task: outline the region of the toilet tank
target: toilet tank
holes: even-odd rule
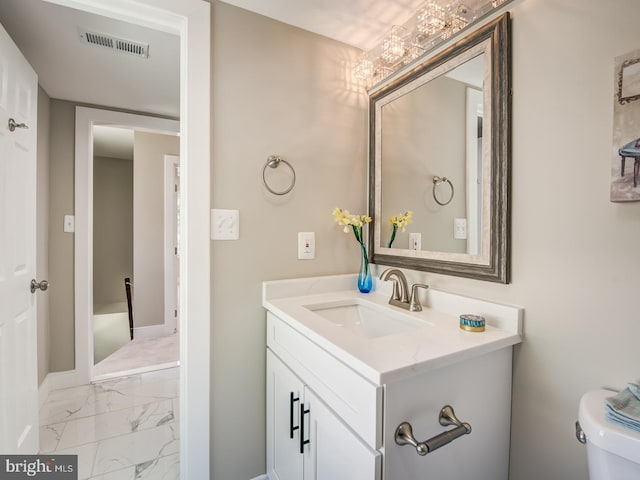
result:
[[[581,399],[579,407],[579,422],[587,438],[587,449],[589,473],[589,480],[640,480],[640,433],[633,430],[606,420],[605,415],[605,399],[618,393],[610,390],[595,390],[586,393]]]

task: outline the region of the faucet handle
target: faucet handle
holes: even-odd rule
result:
[[[391,281],[393,284],[392,297],[390,297],[394,300],[396,300],[400,301],[401,299],[399,284],[398,280],[395,278],[390,278],[386,281]]]
[[[417,290],[420,288],[428,289],[430,287],[425,284],[414,284],[411,289],[411,291],[409,311],[421,311],[422,307],[420,303]]]

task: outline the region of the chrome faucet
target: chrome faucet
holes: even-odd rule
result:
[[[428,289],[428,285],[422,284],[414,284],[411,288],[411,292],[409,297],[409,289],[406,277],[405,276],[402,271],[394,268],[388,268],[381,273],[380,279],[384,281],[393,281],[393,289],[389,304],[411,311],[421,311],[422,309],[417,292],[418,288]]]

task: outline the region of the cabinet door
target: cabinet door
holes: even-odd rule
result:
[[[267,350],[267,470],[270,480],[301,480],[303,469],[303,457],[300,453],[299,442],[300,429],[299,428],[301,396],[303,392],[303,384],[271,351]]]
[[[369,448],[309,389],[305,388],[303,408],[306,413],[303,418],[304,424],[300,432],[309,443],[304,445],[304,480],[379,480],[381,476],[381,460],[380,453]]]

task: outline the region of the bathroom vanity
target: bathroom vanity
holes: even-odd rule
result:
[[[410,312],[388,305],[391,283],[378,281],[374,292],[362,295],[355,289],[356,278],[354,274],[268,282],[263,283],[263,305],[267,312],[267,473],[270,480],[409,480],[429,478],[441,480],[506,480],[508,476],[511,388],[512,347],[521,341],[522,309],[483,301],[430,289],[423,296],[423,312]],[[455,429],[459,437],[425,455],[419,455],[415,446],[396,444],[396,429],[404,422],[409,422],[419,443],[436,436],[438,445],[448,436],[438,434]],[[485,332],[469,332],[459,329],[458,316],[469,312],[486,317],[487,327]],[[471,426],[468,435],[458,424],[439,424],[440,410],[447,405],[452,407],[460,421]]]

